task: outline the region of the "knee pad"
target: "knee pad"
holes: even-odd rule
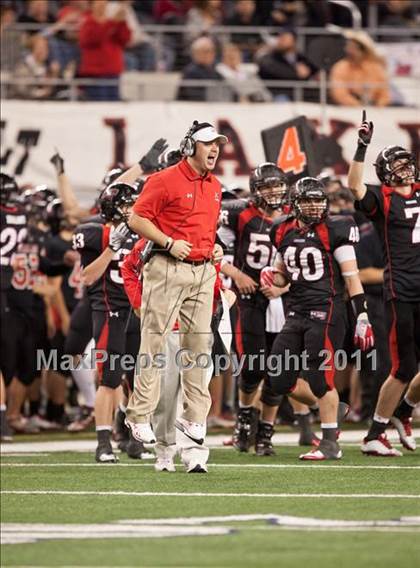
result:
[[[260,399],[262,403],[266,404],[266,405],[274,407],[275,406],[279,406],[283,398],[283,395],[278,393],[274,392],[270,385],[269,380],[266,379],[264,382]]]
[[[268,390],[269,388],[270,396],[277,397],[289,394],[293,390],[296,385],[297,379],[298,378],[296,373],[286,372],[279,375],[268,374],[267,385]]]
[[[318,398],[322,398],[330,389],[324,379],[319,377],[309,377],[308,379],[308,383],[314,395]]]
[[[264,373],[261,371],[251,371],[243,369],[241,373],[240,384],[239,382],[239,387],[241,391],[247,394],[251,394],[256,391],[260,383],[264,377]]]

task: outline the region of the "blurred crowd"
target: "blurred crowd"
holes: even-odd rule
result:
[[[176,95],[179,100],[223,100],[244,101],[293,100],[295,86],[301,82],[312,82],[303,89],[303,99],[309,101],[319,100],[318,84],[321,70],[327,71],[330,82],[329,102],[340,105],[357,106],[364,104],[379,106],[402,104],[401,97],[395,96],[387,74],[386,61],[370,35],[365,30],[374,12],[377,27],[405,28],[401,34],[379,35],[378,41],[403,42],[416,40],[415,32],[420,20],[420,2],[413,0],[354,0],[353,4],[361,11],[363,29],[359,31],[348,31],[353,25],[350,11],[342,6],[321,0],[22,0],[1,0],[1,27],[2,69],[22,80],[11,88],[13,97],[40,100],[69,98],[66,89],[56,81],[39,81],[39,79],[70,79],[74,77],[86,80],[77,97],[86,100],[119,100],[118,79],[124,71],[161,72],[179,71],[183,79]],[[344,33],[309,35],[302,50],[298,32],[300,27],[323,28],[337,25]],[[150,25],[172,26],[174,31],[151,31]],[[208,89],[208,84],[199,82],[219,82],[223,89]],[[273,81],[295,82],[284,86],[273,85]],[[257,32],[254,27],[266,28]]]

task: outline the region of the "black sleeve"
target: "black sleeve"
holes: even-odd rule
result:
[[[52,262],[49,258],[44,256],[39,256],[39,270],[44,274],[51,277],[58,276],[66,274],[69,270],[69,266],[63,263],[56,263]]]
[[[337,215],[330,218],[328,222],[330,235],[330,242],[332,251],[334,251],[340,247],[346,245],[355,246],[360,240],[359,229],[352,216],[341,216]]]
[[[73,249],[78,251],[81,256],[81,266],[87,266],[100,255],[105,247],[109,243],[103,243],[103,232],[104,226],[94,223],[87,224],[83,224],[78,226],[74,232],[73,237]]]
[[[355,204],[356,209],[364,213],[367,217],[372,218],[376,217],[381,214],[382,210],[382,195],[379,187],[373,186],[369,186],[363,199],[356,201]]]

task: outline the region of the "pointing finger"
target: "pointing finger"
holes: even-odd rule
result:
[[[362,114],[362,122],[365,122],[366,120],[366,111],[367,110],[363,109]]]

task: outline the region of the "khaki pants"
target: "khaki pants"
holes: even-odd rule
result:
[[[180,326],[180,345],[183,355],[179,359],[182,364],[183,402],[183,418],[193,422],[204,423],[211,403],[206,377],[206,369],[195,364],[197,356],[203,354],[198,363],[205,363],[210,357],[213,336],[210,329],[216,271],[211,263],[194,266],[157,253],[145,266],[143,272],[143,287],[141,313],[141,363],[147,358],[152,364],[140,369],[139,375],[135,378],[134,391],[127,406],[127,418],[135,423],[149,422],[157,406],[160,395],[160,373],[159,368],[164,352],[164,343],[178,318]]]

